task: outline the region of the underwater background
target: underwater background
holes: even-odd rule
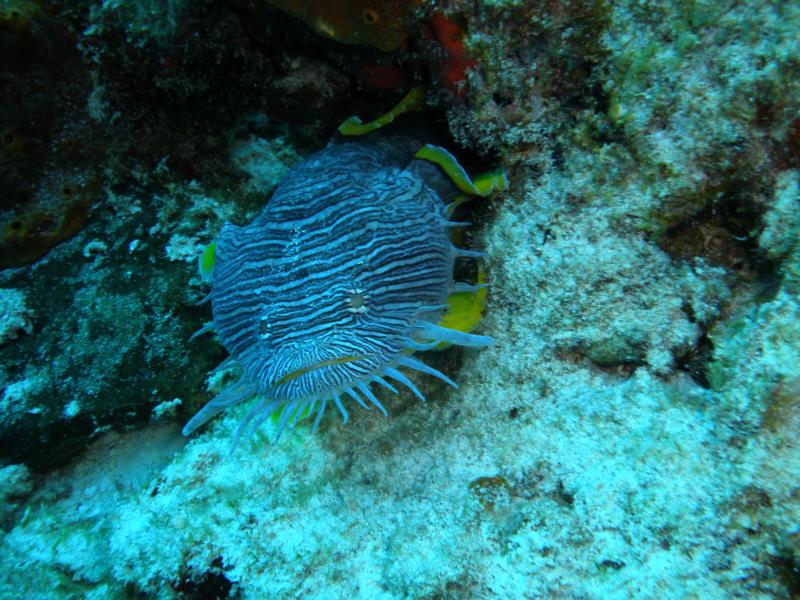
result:
[[[799,598],[800,588],[800,2],[692,0],[340,0],[0,0],[0,599],[523,598]],[[347,118],[380,119],[412,89],[423,90],[422,104],[395,119],[417,121],[473,175],[505,169],[511,185],[458,206],[459,246],[486,253],[456,268],[460,279],[489,282],[488,294],[470,296],[464,330],[495,338],[490,348],[443,347],[414,354],[458,384],[457,390],[430,376],[406,372],[427,402],[403,387],[398,395],[375,389],[389,416],[347,400],[348,424],[329,406],[316,432],[305,418],[275,440],[278,420],[268,419],[230,452],[231,440],[250,403],[229,409],[187,438],[180,429],[202,406],[236,380],[222,364],[228,353],[214,334],[188,339],[212,319],[199,257],[227,222],[249,223],[295,164],[326,145]]]

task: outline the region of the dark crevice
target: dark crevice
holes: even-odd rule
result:
[[[180,595],[179,597],[186,600],[233,600],[238,597],[237,593],[232,593],[233,584],[225,575],[223,569],[223,562],[221,557],[217,557],[211,564],[211,569],[198,576],[193,574],[182,577],[174,590]]]
[[[771,564],[777,573],[779,579],[786,589],[789,598],[793,600],[800,599],[800,562],[795,554],[789,551],[787,551],[777,556],[773,557]]]
[[[684,354],[676,358],[676,369],[688,374],[697,384],[704,388],[709,389],[710,385],[708,375],[708,366],[713,357],[714,344],[708,335],[707,331],[703,331],[696,345],[691,348]]]

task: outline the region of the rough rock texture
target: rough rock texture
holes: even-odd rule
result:
[[[499,198],[473,201],[471,243],[485,247],[492,289],[481,331],[495,336],[495,346],[481,352],[446,350],[420,355],[460,382],[458,392],[422,378],[430,402],[422,406],[409,395],[385,399],[391,418],[356,410],[348,426],[328,414],[316,436],[302,423],[272,445],[272,422],[229,455],[228,441],[245,407],[220,417],[187,444],[167,416],[136,432],[106,434],[68,466],[33,479],[17,464],[0,471],[4,521],[0,597],[53,598],[199,597],[260,598],[792,598],[800,588],[800,204],[798,40],[800,9],[793,3],[673,1],[665,2],[452,2],[447,15],[462,29],[476,65],[458,94],[440,88],[425,35],[400,54],[399,64],[420,61],[407,75],[424,79],[454,138],[490,162],[496,156],[511,170],[512,188]],[[255,107],[247,95],[237,112],[190,124],[184,145],[166,125],[170,112],[131,117],[161,132],[166,152],[135,180],[115,178],[119,211],[101,216],[34,266],[0,276],[2,287],[22,290],[35,317],[33,331],[1,345],[4,419],[10,422],[55,412],[68,421],[94,412],[82,392],[128,412],[125,399],[159,390],[130,421],[144,422],[177,406],[186,416],[210,393],[201,382],[220,350],[210,338],[188,347],[185,335],[209,316],[204,308],[185,308],[204,292],[189,262],[224,218],[245,219],[300,152],[292,126],[271,123],[291,102],[289,97]],[[154,47],[192,30],[182,2],[147,26],[149,15],[117,2],[93,7],[82,44],[99,52],[94,91],[116,106],[96,113],[110,124],[133,97],[114,87],[112,66],[137,47],[145,54],[142,73],[157,72]],[[153,111],[161,94],[180,88],[182,101],[236,108],[235,96],[217,87],[209,72],[225,77],[226,33],[262,19],[252,3],[235,3],[229,12],[212,3],[196,3],[194,15],[210,35],[196,48],[176,45],[182,76],[163,75],[143,104]],[[253,66],[266,55],[244,37],[245,81],[260,72],[274,76],[257,89],[276,89],[279,80],[340,91],[363,54],[280,56],[262,70]],[[305,121],[322,131],[337,112],[319,92]],[[116,13],[137,18],[127,45],[114,36]],[[133,351],[150,374],[121,379]],[[220,374],[208,378],[212,391],[225,383]],[[220,58],[204,72],[202,56]],[[199,143],[218,124],[218,138]],[[36,395],[55,384],[58,394]],[[104,420],[88,428],[96,436]]]
[[[32,329],[32,320],[33,316],[28,308],[26,307],[24,294],[18,290],[10,289],[0,289],[0,344],[13,340],[23,334],[31,333]]]

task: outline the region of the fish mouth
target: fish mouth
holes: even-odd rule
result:
[[[345,356],[321,361],[317,363],[288,372],[276,381],[272,387],[278,387],[309,373],[326,367],[358,361],[368,357],[364,355],[354,355],[350,356]]]

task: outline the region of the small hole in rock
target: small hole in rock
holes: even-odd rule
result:
[[[368,25],[373,25],[377,23],[379,19],[377,12],[373,9],[368,9],[363,10],[362,17],[363,21]]]

